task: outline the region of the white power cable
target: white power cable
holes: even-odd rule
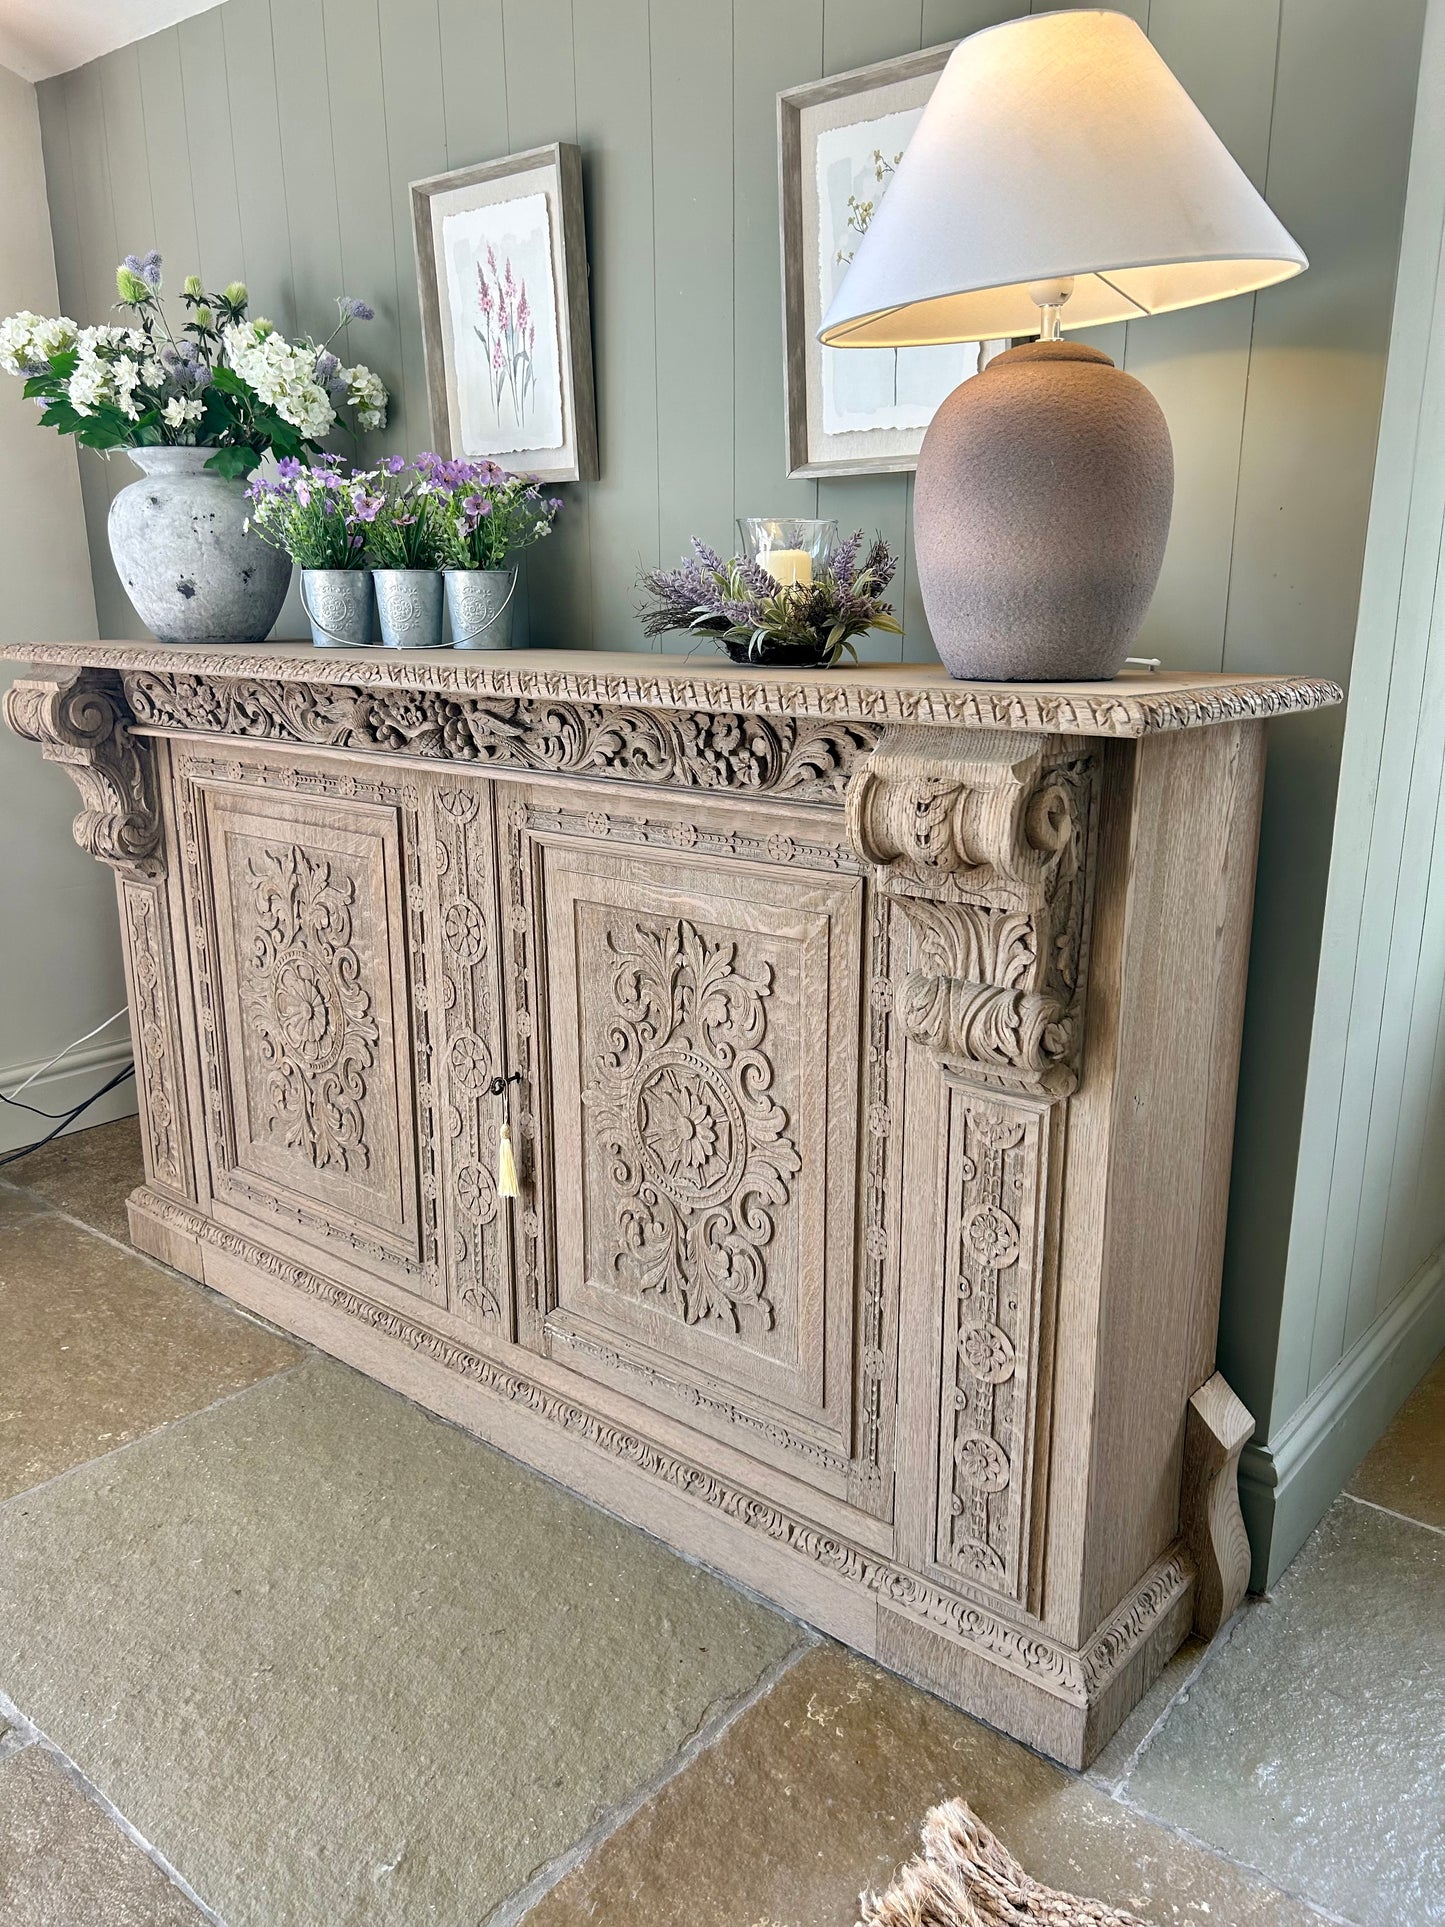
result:
[[[12,1092],[7,1094],[13,1099],[81,1045],[108,1028],[128,1013],[128,1006],[123,1006],[91,1031],[74,1040],[33,1073]]]

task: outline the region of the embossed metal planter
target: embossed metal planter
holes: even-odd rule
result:
[[[511,643],[511,613],[517,578],[516,569],[454,570],[445,571],[446,598],[454,647],[484,649],[509,647]]]
[[[108,529],[112,556],[125,591],[149,631],[161,642],[255,642],[265,639],[281,611],[292,571],[290,558],[248,530],[244,484],[205,468],[214,448],[157,446],[126,451],[144,476],[121,490],[110,506]]]
[[[317,646],[367,646],[372,640],[373,586],[370,571],[363,569],[303,569],[301,573],[301,601],[310,624],[313,644]]]
[[[381,626],[383,647],[400,649],[439,648],[442,644],[443,581],[441,573],[433,570],[398,570],[379,569],[372,571]]]

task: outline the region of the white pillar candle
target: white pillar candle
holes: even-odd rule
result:
[[[761,558],[764,568],[782,586],[811,586],[813,578],[811,557],[808,551],[800,549],[782,549],[769,552]]]

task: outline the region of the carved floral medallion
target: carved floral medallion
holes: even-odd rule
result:
[[[638,920],[606,934],[611,990],[603,1024],[609,1047],[592,1064],[594,1083],[583,1093],[606,1149],[616,1223],[613,1269],[640,1294],[688,1324],[704,1323],[732,1333],[770,1331],[777,1313],[768,1293],[765,1254],[801,1163],[786,1112],[771,1094],[776,1070],[767,1050],[767,1002],[773,991],[770,965],[749,976],[738,966],[736,942],[708,937],[687,919],[666,923]]]
[[[379,1034],[353,941],[352,880],[333,874],[332,864],[293,845],[266,849],[246,863],[254,925],[246,931],[244,1006],[256,1034],[271,1111],[266,1127],[283,1130],[287,1148],[300,1150],[317,1170],[365,1171],[370,1163],[363,1107]]]

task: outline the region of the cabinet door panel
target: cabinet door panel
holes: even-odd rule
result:
[[[555,1284],[547,1331],[559,1356],[733,1433],[750,1449],[767,1440],[811,1476],[820,1458],[842,1467],[851,1448],[854,1264],[858,1153],[858,1012],[863,884],[857,877],[818,877],[746,864],[618,855],[561,839],[542,842],[540,877],[546,954],[552,1123]]]
[[[192,952],[196,968],[213,1192],[219,1202],[294,1230],[435,1301],[445,1297],[437,1251],[433,1145],[419,1141],[418,1119],[430,1120],[430,1103],[418,1101],[416,1066],[430,1073],[413,1028],[425,1031],[429,1012],[410,992],[411,918],[420,916],[414,810],[382,785],[351,784],[348,795],[323,794],[325,780],[243,759],[222,767],[199,759],[181,765]]]

